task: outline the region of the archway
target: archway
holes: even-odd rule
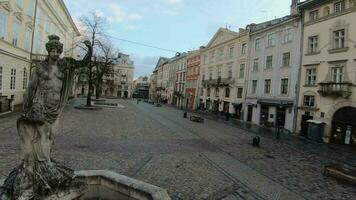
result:
[[[334,113],[332,120],[332,126],[330,142],[336,144],[350,145],[351,146],[356,147],[356,108],[354,107],[348,107],[350,106],[341,108]]]

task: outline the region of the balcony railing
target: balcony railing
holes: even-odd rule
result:
[[[228,86],[233,83],[234,83],[234,79],[232,78],[218,78],[216,79],[206,80],[202,82],[202,85],[205,87],[224,87]]]
[[[339,83],[333,82],[323,82],[319,84],[320,87],[318,91],[322,96],[326,96],[341,97],[346,98],[346,99],[350,97],[352,93],[351,88],[353,85],[352,83],[346,82]]]

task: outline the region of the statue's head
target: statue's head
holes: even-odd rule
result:
[[[58,59],[60,55],[63,51],[63,45],[60,41],[60,37],[56,35],[51,35],[49,36],[48,37],[49,41],[46,44],[46,49],[48,53],[50,58],[54,59]]]

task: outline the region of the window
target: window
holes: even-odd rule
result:
[[[28,15],[32,17],[33,16],[34,4],[34,0],[29,0],[28,11]]]
[[[349,7],[354,7],[355,5],[355,0],[349,0]]]
[[[246,54],[247,50],[247,44],[245,43],[243,44],[242,45],[241,54],[244,55]]]
[[[313,37],[309,37],[308,40],[308,53],[316,53],[318,50],[318,36],[311,36]]]
[[[334,5],[334,9],[335,13],[340,12],[342,12],[345,8],[345,1],[344,0],[342,1],[336,2]]]
[[[315,11],[310,11],[309,16],[309,21],[313,21],[318,19],[319,17],[319,11],[317,10],[313,10]]]
[[[13,25],[13,35],[12,44],[15,46],[19,45],[18,44],[19,35],[20,27],[20,23],[16,21],[15,21]]]
[[[207,60],[207,55],[205,54],[203,57],[203,64],[204,64],[208,63],[206,62]]]
[[[288,80],[286,77],[285,79],[281,79],[281,94],[285,95],[288,94]]]
[[[253,71],[258,71],[259,65],[259,60],[257,57],[255,60],[254,58],[253,67]]]
[[[218,65],[217,70],[218,79],[221,79],[221,72],[222,68],[223,67],[219,66]]]
[[[284,30],[283,41],[285,43],[292,41],[292,30],[293,29],[289,28]]]
[[[266,61],[266,69],[272,69],[273,56],[267,56]]]
[[[239,78],[242,79],[244,78],[245,64],[241,64],[240,67],[240,71]]]
[[[344,48],[345,46],[345,31],[343,28],[342,30],[338,30],[333,32],[334,40],[334,48]]]
[[[275,34],[273,33],[268,35],[267,47],[271,47],[275,45]]]
[[[219,56],[218,60],[221,61],[223,59],[224,53],[224,49],[222,48],[220,49],[219,50]]]
[[[264,93],[266,94],[270,94],[271,86],[271,79],[266,79],[265,82]]]
[[[216,51],[212,51],[210,54],[210,62],[214,62],[215,52]]]
[[[290,52],[285,52],[287,53],[283,53],[283,67],[286,67],[290,66]]]
[[[210,97],[210,88],[208,88],[207,91],[207,96]]]
[[[243,90],[243,88],[238,88],[237,93],[237,98],[242,98]]]
[[[7,21],[7,15],[4,11],[0,10],[0,39],[4,39],[6,33]]]
[[[23,89],[27,89],[27,84],[28,76],[26,68],[24,68],[23,77]]]
[[[209,80],[212,80],[212,75],[213,71],[212,73],[212,68],[209,68]]]
[[[251,90],[252,94],[256,94],[257,88],[257,80],[252,80],[252,92]]]
[[[2,79],[3,69],[4,68],[0,67],[0,90],[2,90]]]
[[[200,88],[200,96],[203,96],[204,94],[204,92],[203,88]]]
[[[306,72],[306,85],[316,85],[316,68],[310,68],[312,69],[307,69]]]
[[[332,70],[332,81],[336,83],[342,83],[343,81],[343,67],[333,67]]]
[[[255,40],[255,50],[259,50],[260,48],[260,38],[259,38]]]
[[[15,83],[16,85],[16,69],[11,69],[11,73],[10,86],[10,90],[14,90],[16,86]]]
[[[215,91],[215,96],[218,97],[219,97],[219,88],[216,88]]]
[[[32,33],[31,29],[27,29],[25,34],[25,38],[24,45],[25,50],[30,51],[31,49],[30,50],[31,38]]]
[[[328,16],[330,13],[330,7],[328,6],[323,9],[323,14],[324,16]]]
[[[229,98],[230,94],[230,88],[225,88],[225,98]]]
[[[229,57],[232,58],[233,58],[234,54],[234,46],[231,46],[229,49]]]
[[[315,107],[315,96],[313,95],[304,95],[303,104],[303,106],[308,107]]]
[[[228,77],[229,79],[232,78],[232,67],[230,64],[228,67]]]

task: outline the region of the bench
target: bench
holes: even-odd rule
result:
[[[326,176],[332,177],[337,179],[351,184],[356,185],[356,167],[350,166],[333,162],[323,168],[325,169],[324,170],[323,174]]]
[[[193,115],[191,117],[190,115],[190,120],[195,122],[202,123],[204,122],[204,119],[199,116]]]

